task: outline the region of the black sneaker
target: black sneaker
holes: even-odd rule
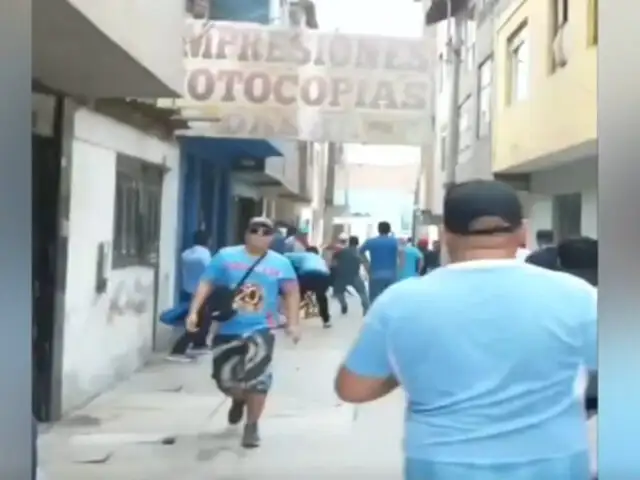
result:
[[[341,307],[341,314],[343,315],[347,315],[348,313],[348,307]]]
[[[255,423],[245,425],[241,443],[244,448],[256,448],[260,446],[260,438],[258,430],[258,425]]]
[[[228,414],[228,423],[231,425],[237,425],[242,420],[244,413],[245,402],[238,400],[233,399]]]
[[[332,325],[330,321],[328,321],[323,323],[323,328],[328,329],[332,327]]]

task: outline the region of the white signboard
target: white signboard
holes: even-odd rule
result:
[[[349,35],[319,31],[240,23],[188,20],[185,38],[185,57],[186,73],[184,98],[177,103],[184,117],[190,121],[191,130],[182,133],[219,137],[279,138],[350,143],[421,145],[428,142],[431,129],[431,91],[428,49],[424,39]]]

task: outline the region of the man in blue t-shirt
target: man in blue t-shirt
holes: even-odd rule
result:
[[[363,257],[363,261],[369,277],[369,298],[371,304],[384,290],[398,280],[399,268],[403,268],[403,256],[397,239],[391,235],[391,227],[388,222],[383,221],[378,224],[378,230],[379,236],[367,239],[360,248],[360,253]]]
[[[404,254],[404,259],[403,266],[400,272],[400,279],[404,279],[419,276],[423,265],[423,255],[421,251],[411,243],[409,239],[405,240],[400,240],[400,246],[401,250]]]
[[[181,287],[180,302],[190,302],[199,284],[201,277],[211,260],[212,256],[209,248],[210,236],[204,231],[199,231],[194,234],[193,245],[182,252],[181,257]],[[208,350],[207,345],[207,339],[211,323],[210,318],[207,314],[206,308],[202,308],[199,313],[199,328],[197,332],[185,331],[175,342],[167,359],[173,361],[191,361],[195,358],[187,353],[190,348],[194,352],[199,351],[203,352]]]
[[[326,262],[319,253],[319,250],[315,247],[308,247],[305,252],[289,253],[285,255],[291,262],[298,277],[298,282],[300,289],[300,296],[303,301],[309,294],[313,294],[317,303],[319,314],[323,323],[324,328],[331,328],[331,322],[327,296],[327,292],[330,286],[330,272]]]
[[[575,392],[576,373],[582,368],[597,369],[597,305],[595,287],[567,273],[551,271],[515,260],[515,252],[525,237],[522,208],[515,190],[498,181],[471,181],[450,187],[444,202],[444,240],[452,262],[428,275],[395,284],[372,306],[363,328],[336,379],[336,392],[345,402],[360,403],[376,400],[401,386],[407,395],[404,450],[405,458],[405,480],[536,480],[541,479],[586,480],[590,478],[587,426],[581,399]]]
[[[246,422],[241,444],[247,449],[259,446],[258,424],[272,380],[270,366],[275,340],[271,331],[278,319],[280,294],[284,295],[288,332],[296,343],[299,339],[299,317],[300,297],[295,273],[289,259],[269,249],[274,233],[273,223],[267,218],[254,218],[249,223],[245,237],[245,244],[223,248],[215,254],[203,275],[199,286],[194,296],[187,319],[187,328],[191,331],[197,330],[197,314],[216,287],[237,290],[233,302],[233,310],[237,313],[229,320],[215,325],[213,376],[221,391],[233,398],[228,415],[229,424],[237,424],[242,420],[246,406]],[[252,271],[238,289],[238,284],[252,267]],[[246,365],[250,359],[252,363],[251,369]],[[242,367],[239,371],[235,368],[238,364]],[[248,348],[251,341],[255,348]],[[216,350],[222,353],[216,356]]]

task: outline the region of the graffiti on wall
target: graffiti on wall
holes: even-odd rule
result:
[[[143,279],[136,275],[132,274],[116,282],[109,296],[109,313],[108,318],[111,323],[114,317],[119,316],[132,315],[139,316],[153,313],[153,307],[154,291],[153,278]]]

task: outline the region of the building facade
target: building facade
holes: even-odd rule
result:
[[[512,183],[521,193],[529,222],[531,244],[536,230],[551,227],[559,238],[582,234],[597,237],[597,134],[596,130],[597,50],[597,0],[589,0],[570,5],[565,1],[537,2],[517,0],[471,0],[466,11],[459,13],[464,25],[461,32],[461,73],[459,83],[458,125],[459,141],[455,180],[462,181],[477,178],[498,178]],[[441,211],[450,111],[452,59],[447,59],[448,19],[426,27],[436,37],[438,68],[433,71],[437,93],[435,115],[435,136],[431,167],[427,170],[421,206],[437,218]],[[427,13],[432,8],[430,3],[424,7]]]
[[[322,233],[323,218],[327,211],[326,180],[333,170],[329,158],[335,149],[328,144],[279,139],[240,139],[185,136],[181,141],[185,176],[182,185],[181,248],[189,247],[194,230],[206,230],[212,234],[214,248],[243,241],[245,224],[252,216],[263,215],[293,225],[301,225],[305,206],[308,214],[305,220],[313,234]],[[308,1],[292,2],[276,0],[247,1],[225,0],[209,3],[206,16],[211,19],[292,26],[298,28],[317,28],[314,3]]]
[[[155,313],[171,304],[176,256],[176,205],[180,168],[177,142],[173,135],[172,112],[161,111],[144,99],[179,96],[183,81],[182,44],[184,2],[168,1],[151,9],[117,0],[106,5],[82,0],[58,0],[33,3],[32,74],[32,248],[33,412],[40,421],[51,421],[83,404],[141,366],[160,339],[156,327]]]
[[[495,176],[512,182],[525,192],[532,232],[541,228],[553,228],[560,237],[583,234],[597,238],[597,1],[569,2],[559,0],[551,2],[535,2],[527,0],[514,2],[495,19],[496,93],[493,136],[493,171]]]
[[[377,234],[377,223],[381,221],[389,222],[395,235],[405,237],[412,236],[414,208],[414,197],[417,179],[421,169],[420,159],[421,153],[420,148],[406,147],[388,147],[348,146],[344,166],[340,176],[336,180],[336,192],[343,200],[347,206],[344,213],[334,221],[344,227],[340,228],[363,239]],[[381,163],[372,163],[376,160],[367,152],[388,152],[390,155],[383,155],[388,161]]]

